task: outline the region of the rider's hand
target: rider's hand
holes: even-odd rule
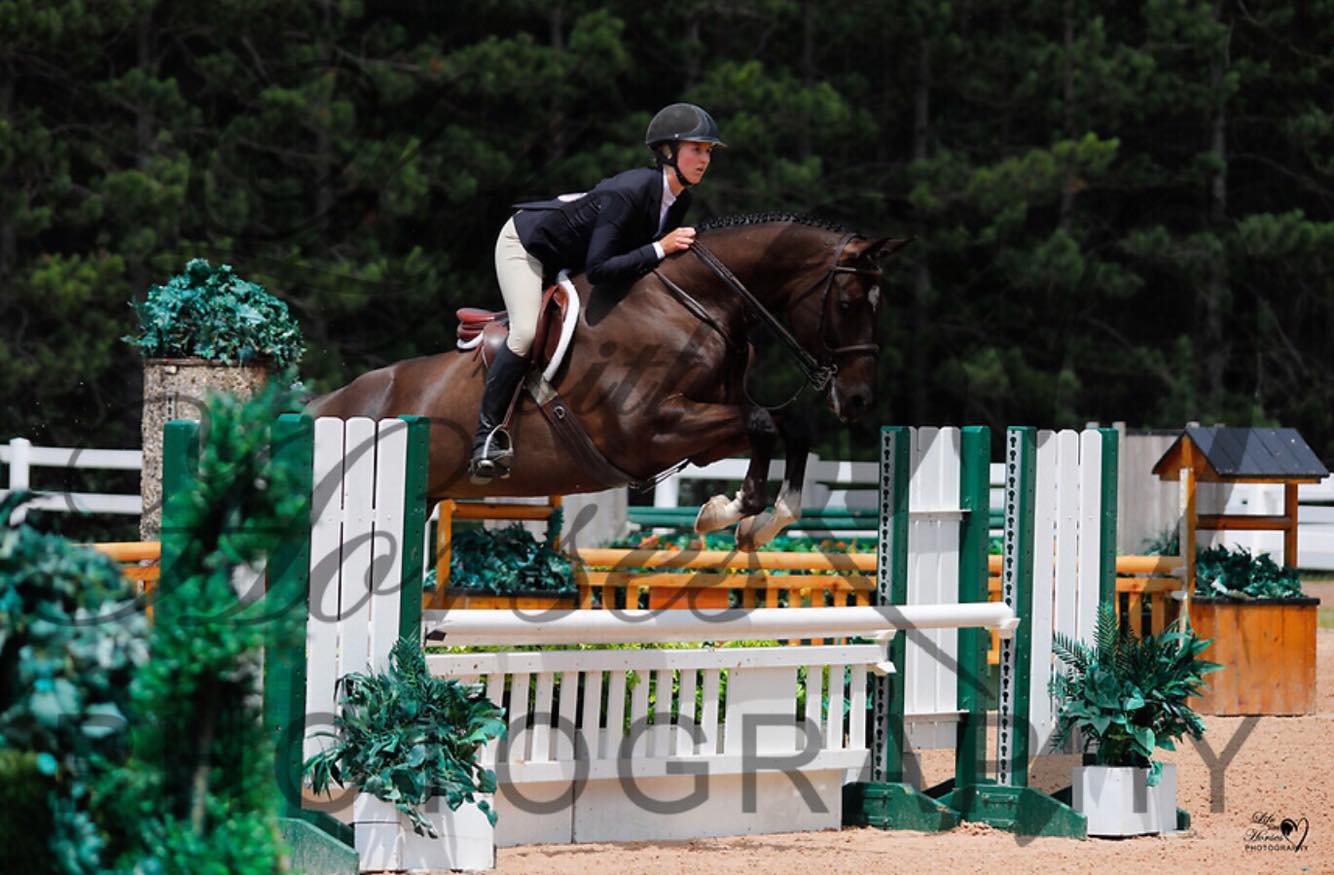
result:
[[[696,232],[693,227],[680,227],[668,233],[659,242],[666,256],[686,249],[694,242]]]

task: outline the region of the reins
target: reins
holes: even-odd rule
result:
[[[817,392],[823,391],[837,372],[837,365],[832,362],[823,365],[807,352],[780,321],[756,298],[714,254],[696,240],[689,250],[744,301],[750,309],[770,330],[774,332],[794,356],[808,383]]]
[[[821,278],[796,300],[801,301],[823,285],[821,294],[819,336],[827,355],[823,362],[808,352],[782,323],[710,250],[696,239],[688,250],[742,300],[753,315],[779,338],[794,358],[806,381],[784,403],[774,406],[758,404],[750,395],[748,387],[743,380],[743,390],[750,403],[771,410],[778,410],[790,406],[808,386],[818,393],[826,391],[838,371],[836,356],[854,353],[877,354],[878,344],[859,344],[831,348],[824,337],[828,292],[837,273],[869,274],[873,273],[854,266],[838,264],[848,244],[857,235],[848,233],[838,244],[832,264]],[[659,273],[659,277],[674,292],[685,293]],[[717,324],[709,317],[709,324]]]

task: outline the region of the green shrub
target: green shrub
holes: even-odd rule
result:
[[[475,802],[494,825],[497,816],[487,801],[476,799],[476,793],[493,793],[496,788],[494,772],[479,765],[480,746],[504,733],[503,712],[487,698],[481,685],[465,685],[455,679],[430,676],[422,648],[412,639],[402,638],[393,646],[389,671],[377,674],[353,673],[342,679],[341,713],[335,718],[336,733],[322,732],[313,735],[333,738],[331,746],[310,758],[304,765],[316,793],[326,793],[331,781],[341,786],[349,782],[406,813],[418,833],[438,837],[421,810],[432,796],[442,795],[452,811],[466,802]]]
[[[49,842],[55,830],[48,796],[55,790],[54,781],[39,770],[37,753],[0,748],[0,833],[0,872],[21,872],[39,875],[55,872]]]
[[[1187,704],[1188,699],[1201,693],[1204,675],[1221,667],[1197,657],[1212,641],[1199,639],[1191,630],[1137,638],[1128,626],[1119,627],[1111,605],[1102,606],[1093,647],[1056,633],[1052,651],[1070,670],[1051,679],[1050,691],[1060,702],[1056,729],[1051,742],[1053,750],[1062,747],[1074,729],[1082,733],[1086,753],[1091,748],[1098,766],[1150,768],[1149,785],[1157,785],[1162,765],[1151,758],[1156,748],[1175,750],[1175,741],[1187,733],[1198,740],[1204,731],[1204,723]]]
[[[147,660],[147,623],[132,584],[123,577],[118,565],[104,555],[25,525],[0,528],[0,749],[27,758],[48,778],[49,830],[29,833],[25,839],[49,843],[48,853],[62,872],[98,872],[103,844],[93,826],[96,812],[90,789],[100,774],[120,764],[128,755],[127,709],[132,673]],[[7,519],[24,496],[16,493],[0,505],[0,519]]]
[[[1176,526],[1162,531],[1156,536],[1147,539],[1143,542],[1142,551],[1145,555],[1181,556],[1180,543],[1180,534]]]
[[[99,784],[97,794],[107,801],[107,831],[116,838],[115,867],[101,870],[136,875],[225,873],[229,875],[278,875],[287,871],[286,852],[276,826],[281,803],[271,739],[260,714],[261,646],[297,634],[290,606],[243,600],[233,585],[236,569],[256,564],[281,541],[299,536],[309,526],[309,493],[299,487],[300,472],[271,450],[271,428],[276,416],[291,404],[284,377],[272,379],[260,394],[246,403],[222,394],[207,400],[205,437],[199,449],[197,474],[191,487],[167,498],[162,529],[182,547],[169,567],[165,567],[150,640],[151,659],[135,673],[130,704],[133,746],[130,761]]]
[[[230,265],[213,266],[203,259],[189,260],[183,273],[171,278],[165,285],[150,287],[145,301],[135,305],[140,333],[123,338],[148,358],[199,357],[232,365],[266,363],[280,369],[296,363],[304,352],[304,343],[299,326],[290,315],[285,303],[267,292],[262,286],[237,276]]]

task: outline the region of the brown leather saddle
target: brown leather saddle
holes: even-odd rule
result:
[[[457,336],[460,347],[473,349],[475,358],[479,356],[484,368],[488,368],[501,344],[505,342],[509,332],[509,318],[506,311],[493,311],[480,308],[464,307],[455,311],[459,321]],[[535,333],[535,340],[531,355],[533,366],[545,366],[557,352],[562,330],[570,304],[569,294],[561,284],[553,284],[544,292]],[[474,346],[469,345],[480,335],[482,340]]]
[[[531,394],[539,410],[586,480],[585,491],[634,483],[635,478],[609,462],[588,434],[577,416],[551,384],[543,371],[549,371],[553,377],[561,362],[552,367],[553,358],[568,353],[568,347],[561,349],[562,329],[578,302],[569,300],[571,296],[564,286],[557,284],[548,288],[543,296],[527,379],[519,386],[508,408],[503,425],[507,434],[525,389]],[[493,311],[477,308],[461,308],[456,311],[459,322],[457,333],[459,348],[470,349],[487,369],[509,334],[508,314],[504,311]]]

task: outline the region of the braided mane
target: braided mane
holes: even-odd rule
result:
[[[834,222],[803,214],[779,212],[756,213],[712,218],[697,226],[699,231],[741,227],[773,223],[794,223],[846,234],[851,229]]]

